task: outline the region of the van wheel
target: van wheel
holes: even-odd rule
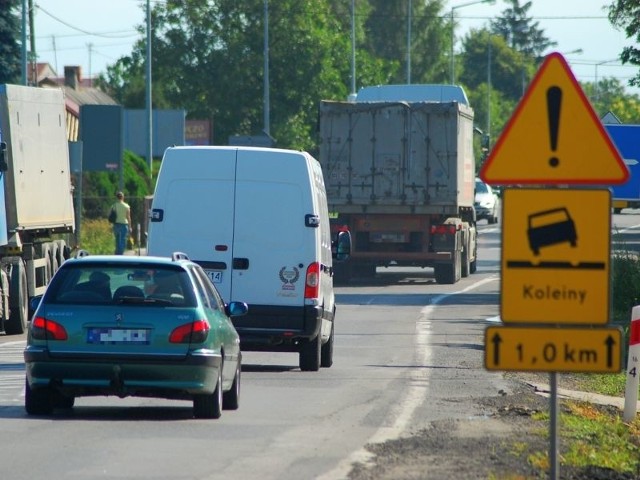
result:
[[[334,322],[332,322],[331,332],[328,340],[321,348],[321,357],[320,366],[323,368],[328,368],[332,366],[333,362],[333,357],[334,335]]]
[[[320,366],[321,352],[321,338],[320,333],[313,339],[303,344],[299,354],[299,364],[301,371],[318,371]]]

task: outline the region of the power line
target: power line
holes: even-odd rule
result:
[[[35,5],[36,8],[51,18],[64,25],[67,27],[82,33],[82,34],[106,38],[124,38],[131,37],[137,35],[137,34],[116,35],[112,32],[101,33],[88,31],[75,26],[69,23],[54,15],[36,3]]]

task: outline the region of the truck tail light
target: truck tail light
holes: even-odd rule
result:
[[[320,267],[318,262],[314,262],[309,265],[306,272],[305,283],[305,287],[304,298],[318,298],[320,279],[319,273]]]
[[[440,225],[432,225],[430,230],[432,235],[437,234],[450,234],[452,235],[456,233],[456,232],[459,228],[459,226],[452,224],[444,224]]]
[[[175,328],[171,333],[169,337],[169,343],[203,343],[207,338],[210,327],[209,323],[205,320],[196,320],[196,321],[181,325]]]
[[[31,334],[34,339],[45,340],[58,340],[62,341],[67,340],[68,336],[65,328],[61,324],[43,317],[35,317],[31,323]]]

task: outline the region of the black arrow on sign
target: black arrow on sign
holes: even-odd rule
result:
[[[609,368],[612,367],[613,363],[613,346],[614,346],[616,342],[615,341],[611,335],[609,335],[606,340],[605,343],[607,346],[607,365]]]
[[[498,333],[497,333],[492,337],[492,342],[494,346],[494,365],[499,365],[500,361],[500,353],[499,351],[500,347],[500,343],[502,343],[502,339]]]

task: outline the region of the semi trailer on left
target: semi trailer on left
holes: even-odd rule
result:
[[[0,87],[0,331],[8,335],[21,334],[26,330],[29,317],[29,299],[44,292],[49,281],[62,262],[69,257],[70,249],[65,239],[74,232],[75,225],[64,91],[59,88],[40,88],[5,84]]]

